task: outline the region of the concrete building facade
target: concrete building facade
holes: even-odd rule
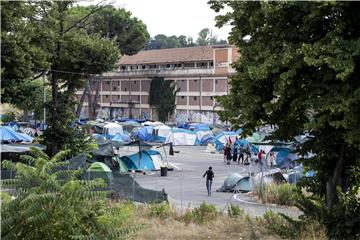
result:
[[[156,110],[149,105],[149,93],[151,80],[155,77],[164,77],[165,80],[172,81],[179,90],[176,97],[176,109],[170,121],[183,122],[189,121],[213,123],[219,122],[218,116],[213,112],[221,109],[220,108],[213,97],[223,95],[229,92],[228,80],[230,75],[234,74],[234,70],[229,65],[236,60],[239,55],[235,47],[227,45],[220,46],[201,46],[186,48],[181,48],[165,49],[141,51],[135,55],[131,56],[123,56],[118,62],[114,71],[104,73],[101,77],[101,87],[98,102],[101,108],[114,118],[121,117],[145,118],[157,120],[157,115]],[[87,103],[85,100],[83,110],[83,117],[87,112]],[[79,98],[82,92],[78,91]],[[90,89],[94,90],[91,85]]]

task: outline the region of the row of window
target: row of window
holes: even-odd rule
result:
[[[213,62],[193,62],[191,63],[187,63],[167,64],[162,64],[158,65],[154,64],[140,65],[125,65],[122,66],[117,70],[122,71],[138,71],[142,70],[171,69],[177,69],[196,68],[213,68],[214,64]]]

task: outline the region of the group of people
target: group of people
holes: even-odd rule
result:
[[[238,164],[247,164],[249,163],[249,159],[251,159],[251,144],[248,144],[246,148],[242,145],[238,146],[237,142],[236,144],[235,142],[234,146],[232,150],[231,147],[230,143],[227,143],[224,147],[224,162],[230,165],[231,161],[232,160]]]
[[[229,165],[231,164],[231,160],[238,164],[249,164],[249,160],[251,160],[251,152],[252,146],[253,145],[249,144],[245,147],[242,145],[238,146],[238,145],[239,144],[235,143],[233,148],[232,149],[230,143],[227,143],[224,147],[224,162]],[[263,164],[265,155],[265,152],[262,150],[260,150],[257,155],[257,161],[261,164]],[[274,154],[270,152],[270,163],[272,167],[273,163],[273,159],[272,161],[271,159],[274,158]]]

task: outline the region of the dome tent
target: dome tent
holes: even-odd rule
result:
[[[165,143],[169,143],[172,142],[174,146],[183,145],[196,145],[201,143],[197,141],[197,136],[195,132],[189,130],[177,128],[173,128],[170,132],[166,138]]]
[[[127,168],[127,169],[132,170],[160,170],[160,168],[162,164],[162,159],[161,155],[158,151],[152,150],[145,150],[147,151],[143,151],[127,156],[122,156],[121,159]]]
[[[119,133],[123,134],[123,127],[120,125],[116,123],[115,123],[111,122],[113,123],[109,123],[105,125],[104,124],[103,130],[103,134],[111,135],[113,136]]]
[[[234,173],[232,174],[231,174],[225,179],[223,184],[218,191],[222,191],[224,192],[228,191],[232,192],[234,191],[239,192],[237,191],[247,192],[251,191],[251,185],[250,178],[247,176],[243,176],[238,173]]]
[[[6,142],[23,142],[21,141],[28,142],[32,142],[33,138],[26,134],[23,134],[15,132],[12,128],[5,126],[6,127],[2,127],[4,126],[0,127],[0,140]]]

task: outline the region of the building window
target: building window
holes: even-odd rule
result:
[[[210,99],[213,100],[213,97],[211,95]]]
[[[127,88],[125,88],[125,91],[127,91]]]
[[[181,99],[184,99],[185,97],[186,96],[181,96]]]
[[[117,87],[115,86],[114,85],[113,90],[117,90]]]
[[[145,69],[147,67],[144,65],[142,65],[142,69]]]
[[[197,79],[195,79],[194,82],[197,82]]]
[[[171,65],[169,64],[167,64],[167,68],[170,68]]]
[[[183,82],[185,82],[185,80],[180,80]]]
[[[135,80],[134,82],[135,86],[137,83]]]
[[[215,83],[218,84],[218,80],[215,80]]]
[[[110,82],[108,81],[105,83],[110,84]]]
[[[126,69],[125,65],[124,67],[123,65],[121,68],[122,71],[125,71]]]
[[[195,95],[194,100],[197,100],[197,97]]]
[[[210,62],[210,66],[213,67],[214,63],[212,62]]]
[[[109,98],[109,95],[104,96],[107,98]]]

